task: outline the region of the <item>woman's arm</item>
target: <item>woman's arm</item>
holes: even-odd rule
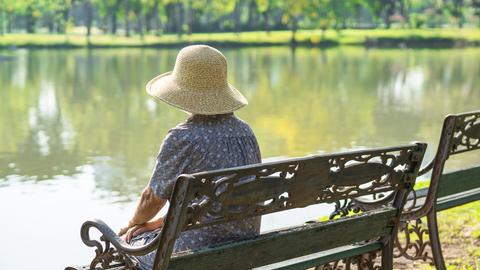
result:
[[[128,223],[128,225],[120,230],[119,235],[123,235],[132,227],[144,224],[151,220],[166,204],[167,200],[157,197],[151,187],[146,187],[143,191],[141,195],[140,199],[138,203],[133,217]],[[154,220],[156,225],[160,224],[158,220]],[[163,225],[163,218],[161,223]]]

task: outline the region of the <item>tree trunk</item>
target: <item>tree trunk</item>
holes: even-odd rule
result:
[[[145,26],[145,30],[147,33],[147,34],[151,31],[153,27],[152,26],[152,18],[154,17],[155,13],[155,8],[153,8],[153,9],[147,12],[144,19]]]
[[[129,1],[125,1],[125,35],[126,37],[130,37],[130,21],[129,17],[130,9],[130,5]]]
[[[91,33],[91,29],[93,18],[93,13],[92,6],[90,0],[86,0],[84,3],[85,22],[85,23],[87,30],[87,37],[90,37]]]
[[[111,24],[111,34],[115,35],[117,32],[117,14],[115,9],[114,11],[112,11],[110,16]]]
[[[264,21],[264,28],[268,35],[270,32],[269,15],[269,10],[267,10],[263,13]]]
[[[161,22],[161,18],[160,18],[158,9],[159,7],[159,0],[156,0],[155,3],[153,13],[154,20],[155,26],[155,34],[156,36],[160,36],[161,34],[161,26],[162,28]]]
[[[69,8],[65,8],[61,11],[62,19],[62,20],[60,24],[58,25],[57,30],[60,33],[65,34],[67,30],[67,25],[69,18],[69,10],[70,12]]]
[[[137,31],[140,35],[142,40],[144,38],[143,21],[144,17],[142,16],[140,8],[134,13],[136,13],[137,21]]]
[[[26,17],[25,15],[26,23],[25,25],[27,33],[34,33],[35,29],[35,19],[33,16],[33,11],[31,6],[28,6],[27,8]]]
[[[407,10],[407,3],[406,5],[405,0],[401,0],[400,3],[400,13],[402,16],[404,20],[404,22],[402,26],[402,28],[406,28],[404,26],[406,23],[408,26],[409,18],[409,14]]]
[[[51,34],[53,34],[54,30],[55,30],[54,21],[52,17],[50,15],[47,22],[48,33],[49,32]]]
[[[210,8],[208,8],[206,12],[206,28],[208,32],[212,32],[212,13]],[[211,1],[213,0],[208,0],[207,3],[207,7],[211,7]]]
[[[240,27],[241,9],[241,2],[237,0],[235,6],[235,7],[233,15],[235,30],[236,33],[239,34],[241,30]]]
[[[4,19],[5,15],[3,10],[1,8],[0,10],[0,35],[3,35],[4,33]]]
[[[292,18],[291,35],[291,42],[292,46],[295,46],[296,44],[295,34],[296,34],[298,27],[298,18],[299,17],[295,16]]]
[[[158,36],[156,37],[161,36],[162,30],[162,22],[159,16],[157,15],[155,19],[155,35]],[[158,11],[157,12],[158,14]]]
[[[12,31],[12,18],[11,13],[7,13],[7,22],[6,31],[7,33],[11,33]]]
[[[153,8],[153,14],[152,14],[155,26],[155,34],[157,37],[161,35],[160,30],[162,26],[162,22],[160,19],[160,14],[158,14],[158,1],[160,0],[155,0],[155,4]]]
[[[176,11],[177,21],[177,35],[179,38],[181,37],[183,33],[183,29],[184,15],[183,3],[179,3],[178,2]]]
[[[188,21],[189,21],[188,25],[188,35],[191,35],[193,31],[194,24],[195,18],[195,11],[192,7],[190,2],[189,8]]]
[[[163,8],[165,8],[167,19],[166,25],[164,27],[165,32],[172,32],[176,31],[176,9],[176,5],[174,4],[168,4]]]
[[[388,30],[391,26],[391,24],[390,17],[394,14],[395,10],[395,1],[389,0],[385,0],[385,3],[386,11],[384,19],[385,26]]]
[[[256,0],[251,0],[249,4],[248,11],[248,24],[249,30],[253,30],[256,29],[257,21],[257,5]]]
[[[463,11],[462,13],[463,5],[463,0],[455,0],[455,11],[457,19],[458,25],[459,28],[463,28],[463,22],[464,24],[463,17]]]

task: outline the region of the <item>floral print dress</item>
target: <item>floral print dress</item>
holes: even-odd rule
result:
[[[253,132],[247,123],[236,117],[233,113],[217,115],[193,115],[184,122],[169,131],[160,148],[156,164],[149,185],[158,197],[169,200],[177,176],[184,173],[191,173],[247,165],[261,162],[261,157],[259,147]],[[215,244],[249,238],[259,234],[260,228],[260,216],[240,221],[236,221],[224,224],[214,225],[194,230],[182,232],[174,245],[174,252],[178,252],[197,249]],[[141,234],[132,239],[131,244],[138,246],[151,242],[160,231],[158,230]],[[151,269],[155,256],[155,251],[144,256],[134,257],[141,269]]]

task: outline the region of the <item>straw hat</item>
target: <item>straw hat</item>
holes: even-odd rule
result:
[[[225,56],[218,50],[209,46],[203,45],[193,45],[184,48],[178,53],[173,71],[162,74],[149,81],[146,86],[146,90],[148,94],[173,106],[192,113],[205,115],[220,114],[232,112],[248,104],[248,102],[242,94],[227,82],[227,62]]]

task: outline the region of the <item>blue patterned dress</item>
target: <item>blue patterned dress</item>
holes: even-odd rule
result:
[[[247,165],[261,162],[260,150],[256,139],[249,125],[237,117],[232,113],[219,115],[193,115],[184,122],[169,131],[160,148],[155,167],[149,185],[160,198],[169,199],[177,176],[183,173],[191,173]],[[206,227],[181,233],[175,244],[174,252],[192,250],[224,242],[233,241],[252,237],[259,234],[260,228],[260,216],[240,221]],[[152,241],[159,232],[159,230],[138,235],[130,242],[134,245],[143,245]],[[135,257],[141,269],[152,269],[155,253],[153,252],[144,256]]]

